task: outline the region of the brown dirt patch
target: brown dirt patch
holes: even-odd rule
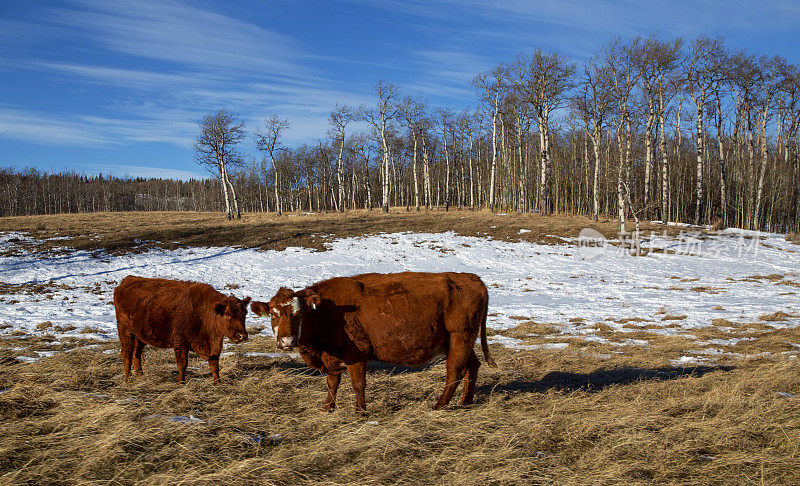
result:
[[[616,233],[616,224],[610,221],[597,223],[586,217],[559,215],[514,214],[500,215],[485,211],[454,210],[450,211],[409,211],[393,209],[389,214],[373,211],[358,210],[345,213],[295,214],[276,215],[269,213],[245,214],[240,221],[226,221],[222,213],[184,212],[138,212],[75,214],[0,218],[0,231],[22,231],[37,239],[61,237],[66,239],[45,242],[37,247],[42,250],[64,247],[91,251],[104,250],[114,253],[143,251],[155,247],[170,249],[194,246],[229,246],[281,250],[287,247],[303,247],[325,250],[324,243],[336,238],[407,231],[435,233],[449,231],[468,236],[483,236],[506,241],[527,241],[559,245],[564,241],[557,237],[577,237],[582,228],[592,227],[611,239]],[[660,225],[644,224],[644,231],[664,231]],[[519,229],[528,229],[527,233],[519,234]]]

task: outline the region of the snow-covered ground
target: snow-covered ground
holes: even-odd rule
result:
[[[17,256],[0,256],[0,284],[43,284],[47,287],[30,294],[27,285],[0,296],[0,335],[20,330],[26,333],[116,339],[115,315],[111,303],[114,286],[128,274],[202,281],[241,297],[267,300],[282,286],[298,289],[324,278],[368,272],[425,271],[460,271],[480,274],[490,291],[489,327],[508,330],[524,319],[555,326],[567,335],[602,342],[603,338],[592,333],[592,326],[600,322],[622,331],[624,319],[641,318],[660,328],[647,331],[672,335],[711,325],[713,319],[726,319],[734,324],[756,321],[762,315],[780,311],[790,315],[786,320],[767,322],[771,327],[800,326],[800,246],[787,243],[781,235],[728,230],[718,235],[653,236],[643,239],[643,249],[667,249],[639,258],[605,242],[596,247],[585,247],[585,241],[572,240],[556,246],[444,234],[399,233],[334,240],[324,252],[297,247],[275,252],[230,248],[190,248],[173,251],[151,251],[121,256],[95,255],[80,251],[48,255],[19,251]],[[31,241],[25,234],[0,234],[0,251]],[[509,346],[523,346],[504,336],[495,336],[494,342]],[[647,341],[629,340],[620,345],[644,345]],[[558,349],[566,344],[555,342],[545,348]],[[52,323],[46,328],[36,326],[45,321]],[[662,320],[664,316],[678,316],[673,320]]]

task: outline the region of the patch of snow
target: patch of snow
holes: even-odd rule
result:
[[[189,416],[166,416],[158,414],[154,414],[143,417],[145,419],[152,419],[159,418],[171,422],[191,424],[196,424],[205,423],[206,421],[198,418],[190,414]]]
[[[733,338],[723,339],[710,339],[707,341],[698,341],[696,344],[703,346],[712,345],[730,346],[734,346],[738,343],[744,341],[749,341],[757,339],[755,338],[737,338]]]
[[[619,342],[613,342],[609,344],[616,346],[645,346],[649,345],[649,340],[631,339],[626,339]]]
[[[275,353],[257,352],[244,352],[241,356],[250,357],[255,357],[278,358],[287,357],[294,358],[298,358],[300,357],[299,353],[295,353],[279,352]]]
[[[690,356],[682,356],[679,358],[671,361],[672,364],[678,366],[682,366],[694,364],[703,364],[707,362],[707,359],[698,357]]]
[[[528,317],[553,326],[571,337],[604,342],[593,324],[601,322],[620,332],[635,332],[636,322],[623,323],[625,319],[647,318],[648,332],[697,339],[686,331],[711,325],[712,319],[728,319],[728,329],[780,310],[794,317],[767,323],[775,329],[800,326],[800,302],[795,295],[782,295],[787,287],[766,279],[747,278],[759,275],[786,275],[786,281],[796,281],[800,255],[792,252],[782,235],[728,230],[716,235],[646,236],[643,244],[676,253],[652,253],[644,257],[632,257],[611,247],[589,260],[581,259],[574,244],[544,245],[523,241],[509,242],[453,234],[397,233],[338,239],[326,244],[330,251],[320,252],[304,248],[288,248],[284,251],[199,247],[174,250],[152,249],[142,253],[117,256],[75,251],[55,257],[23,250],[16,256],[0,256],[0,282],[11,284],[54,284],[45,295],[22,292],[2,296],[0,315],[13,326],[0,334],[22,331],[26,335],[84,337],[102,341],[116,338],[115,314],[111,302],[114,287],[126,274],[205,281],[219,289],[232,282],[239,284],[236,296],[267,300],[282,286],[299,289],[325,278],[369,272],[426,271],[456,271],[478,273],[490,289],[488,327],[501,330],[516,327],[520,321],[510,316]],[[36,325],[44,321],[60,326],[89,327],[97,332],[37,330]],[[11,239],[24,235],[7,233],[0,235],[0,248],[7,248]],[[494,344],[524,347],[523,341],[506,341],[494,335]],[[681,320],[661,321],[663,313],[687,316]],[[251,314],[247,323],[269,324]],[[266,324],[260,334],[272,336],[271,327]],[[569,322],[574,317],[584,318],[585,323]],[[645,345],[634,341],[621,341],[627,345]],[[724,290],[719,293],[708,293],[708,288]],[[722,347],[730,344],[707,341]]]

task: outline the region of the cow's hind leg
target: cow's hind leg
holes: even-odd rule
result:
[[[219,361],[219,355],[214,355],[209,358],[208,362],[209,366],[212,376],[212,380],[214,384],[220,384]]]
[[[366,376],[366,367],[367,363],[364,361],[362,362],[358,362],[347,366],[348,373],[350,376],[352,387],[355,395],[356,403],[356,412],[365,412],[365,398]]]
[[[468,359],[466,367],[466,375],[464,379],[465,383],[462,397],[458,405],[469,405],[473,403],[474,399],[474,392],[480,363],[473,349]]]
[[[174,349],[178,371],[178,380],[180,384],[185,384],[185,374],[188,364],[188,349],[182,346],[179,346],[174,348]]]
[[[138,375],[143,375],[142,360],[142,355],[145,343],[138,339],[134,337],[134,344],[135,348],[133,352],[133,358],[132,362],[134,373]]]
[[[320,409],[321,411],[332,412],[336,406],[336,397],[341,377],[342,370],[338,370],[334,371],[328,371],[326,376],[327,380],[328,393],[325,401],[323,405]]]
[[[132,360],[134,354],[136,339],[133,334],[121,333],[119,336],[121,351],[121,355],[123,363],[123,372],[125,381],[128,381],[130,377]]]
[[[470,355],[470,353],[474,354],[468,333],[452,333],[450,337],[446,363],[446,382],[445,387],[440,397],[434,407],[434,409],[440,409],[448,404],[455,392],[465,373]]]

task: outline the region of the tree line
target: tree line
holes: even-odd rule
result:
[[[16,170],[12,168],[0,168],[0,216],[21,216],[42,214],[80,213],[118,211],[223,211],[216,182],[212,180],[191,180],[187,181],[152,178],[123,178],[101,175],[90,176],[73,172],[48,173],[31,168]]]
[[[193,146],[196,161],[214,171],[214,181],[182,183],[188,186],[218,187],[216,206],[202,190],[180,197],[199,198],[186,207],[220,208],[232,219],[247,211],[344,211],[355,208],[401,207],[411,210],[455,207],[506,211],[578,214],[619,220],[620,231],[626,231],[626,222],[643,218],[789,232],[800,231],[800,158],[798,154],[798,128],[800,124],[800,69],[782,58],[729,49],[722,40],[701,36],[691,41],[653,37],[615,38],[600,46],[593,56],[581,64],[558,53],[536,49],[500,63],[471,80],[477,97],[474,110],[432,106],[423,93],[404,93],[393,83],[382,81],[375,85],[375,103],[369,106],[336,106],[330,111],[328,132],[312,143],[289,148],[282,141],[291,121],[271,113],[250,133],[234,110],[222,109],[206,116],[199,124],[199,134]]]

